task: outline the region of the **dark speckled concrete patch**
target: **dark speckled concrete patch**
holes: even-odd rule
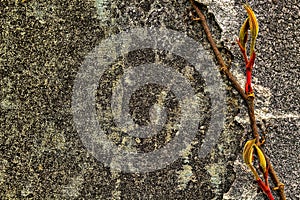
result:
[[[75,77],[86,55],[103,39],[113,34],[135,27],[153,26],[157,27],[162,26],[188,34],[192,38],[201,42],[208,52],[212,53],[199,23],[192,22],[189,15],[190,7],[188,1],[76,1],[71,3],[58,1],[32,1],[24,4],[11,1],[0,1],[0,33],[0,84],[1,88],[0,97],[0,145],[0,193],[1,199],[176,199],[222,199],[224,194],[228,192],[235,179],[235,159],[241,151],[241,141],[244,134],[244,127],[235,122],[234,118],[239,112],[241,104],[239,99],[225,80],[227,102],[226,123],[217,144],[211,153],[204,160],[198,157],[198,150],[207,131],[210,108],[209,100],[205,98],[205,84],[200,74],[194,74],[193,87],[205,100],[201,108],[208,113],[200,124],[196,139],[178,160],[163,169],[143,174],[118,172],[106,167],[89,153],[83,145],[74,125],[71,109],[72,91]],[[175,70],[181,71],[187,63],[177,56],[171,58],[161,51],[144,50],[132,52],[120,59],[124,65],[114,64],[101,79],[97,92],[97,106],[98,112],[109,106],[114,83],[126,67],[156,60],[172,66]],[[147,124],[150,117],[148,111],[162,89],[156,85],[148,85],[135,92],[130,101],[130,111],[137,124]],[[136,148],[143,152],[147,152],[164,145],[167,141],[168,129],[151,139],[136,140]],[[168,124],[176,123],[176,119],[180,114],[180,108],[173,94],[169,93],[165,102],[170,110]],[[297,132],[299,124],[297,119],[287,124],[281,120],[275,128],[279,132],[289,131],[285,126],[296,124],[289,130]],[[207,20],[212,27],[215,38],[220,39],[221,31],[212,13]],[[128,138],[125,134],[119,133],[110,137],[118,145],[126,147]],[[113,124],[111,118],[99,118],[99,122],[109,130]],[[275,154],[276,158],[286,159],[288,152]],[[275,107],[280,105],[278,95],[272,101]],[[223,48],[227,60],[232,59],[230,52]],[[106,10],[97,9],[96,4],[106,5]],[[297,77],[297,69],[291,68],[293,77]],[[299,166],[289,170],[297,175]],[[288,84],[296,86],[298,82],[294,79]],[[284,90],[289,94],[297,94],[289,90]],[[297,109],[300,104],[293,104],[293,108]],[[287,49],[293,53],[298,56],[296,51]],[[287,35],[293,33],[287,28]],[[285,142],[279,147],[286,148]],[[104,109],[110,116],[110,111]],[[170,133],[171,138],[176,133]],[[295,147],[300,144],[296,142]]]

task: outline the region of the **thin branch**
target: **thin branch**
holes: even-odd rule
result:
[[[254,106],[253,99],[254,98],[248,98],[244,91],[233,75],[229,70],[225,63],[219,50],[218,49],[216,44],[213,38],[209,28],[207,24],[206,19],[204,15],[200,9],[197,6],[193,0],[189,0],[196,11],[196,12],[199,17],[199,20],[204,30],[214,52],[218,61],[221,66],[222,71],[227,77],[232,84],[235,89],[236,89],[243,99],[248,104],[250,109],[249,110],[250,121],[253,132],[254,135],[257,140],[258,143],[259,141],[259,136],[254,113]],[[252,105],[253,105],[253,106],[249,106]]]
[[[270,162],[270,160],[266,157],[267,164],[269,167],[269,173],[271,177],[277,188],[275,189],[278,190],[280,198],[280,200],[286,200],[286,196],[284,190],[284,184],[281,182],[280,181],[273,167]]]
[[[254,110],[254,97],[250,96],[251,97],[248,97],[247,101],[248,109],[248,113],[250,121],[251,127],[253,133],[253,137],[254,136],[256,140],[256,144],[259,146],[261,145],[260,141],[260,137],[259,135],[257,126],[256,121]]]
[[[248,97],[244,92],[244,91],[236,79],[229,70],[224,61],[220,52],[217,47],[217,46],[214,40],[207,24],[206,19],[202,12],[196,5],[194,1],[192,0],[190,0],[191,3],[193,7],[196,11],[198,16],[199,16],[199,20],[206,34],[207,38],[209,41],[216,57],[221,67],[222,72],[225,74],[232,84],[234,88],[235,88],[245,101],[247,101]]]
[[[253,135],[256,139],[257,145],[261,144],[259,140],[260,139],[256,122],[254,111],[254,99],[252,96],[248,97],[244,92],[244,91],[237,81],[236,79],[229,70],[224,61],[221,54],[218,49],[216,44],[213,38],[207,23],[204,15],[202,12],[195,3],[194,0],[190,0],[191,3],[197,14],[199,18],[199,20],[204,30],[213,50],[216,57],[221,67],[221,70],[226,76],[233,86],[238,92],[246,103],[248,107],[248,111],[252,132],[253,130]],[[268,158],[266,158],[267,164],[269,167],[269,171],[270,175],[276,186],[279,192],[280,199],[282,200],[286,200],[285,194],[284,191],[284,186],[280,181],[273,167]]]

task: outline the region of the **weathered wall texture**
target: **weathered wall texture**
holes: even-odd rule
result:
[[[214,78],[221,80],[224,91],[224,124],[212,150],[200,158],[198,154],[211,124],[211,116],[217,111],[212,109],[212,91],[207,86],[206,71],[200,72],[183,58],[162,50],[143,49],[120,56],[104,71],[95,93],[98,122],[106,132],[108,138],[117,146],[127,151],[138,152],[150,152],[161,148],[176,137],[181,126],[178,120],[184,113],[175,94],[170,92],[170,88],[153,84],[149,84],[134,92],[129,101],[129,111],[134,122],[141,126],[154,121],[165,121],[165,125],[160,133],[150,138],[132,138],[125,129],[118,128],[115,123],[113,113],[110,106],[117,83],[128,68],[148,63],[157,63],[165,65],[182,74],[189,80],[196,95],[195,103],[199,104],[200,119],[195,139],[183,151],[166,153],[178,155],[178,159],[164,167],[155,171],[143,173],[126,173],[115,169],[117,164],[114,157],[108,165],[97,160],[87,149],[73,120],[72,98],[74,83],[78,72],[90,52],[105,39],[118,33],[138,27],[162,27],[182,33],[199,42],[207,54],[205,59],[214,61],[212,52],[200,24],[191,20],[191,7],[189,1],[157,1],[153,0],[133,1],[110,0],[82,1],[38,1],[32,0],[25,3],[1,0],[0,5],[0,111],[0,193],[1,199],[199,199],[263,199],[263,195],[258,193],[251,174],[243,163],[241,157],[242,146],[247,139],[246,134],[249,127],[244,106],[241,100],[225,79],[218,75]],[[257,44],[257,59],[254,71],[254,88],[257,96],[256,105],[257,117],[260,123],[267,122],[267,137],[266,150],[275,168],[286,187],[288,199],[300,199],[299,130],[300,83],[299,78],[300,8],[296,1],[288,0],[277,2],[262,1],[249,1],[257,16],[261,26]],[[243,85],[244,72],[238,47],[235,43],[239,27],[246,16],[241,1],[212,1],[202,1],[202,9],[208,17],[208,23],[227,63],[231,63],[231,69]],[[126,78],[124,82],[142,81],[146,77],[133,75]],[[128,167],[128,171],[134,171],[134,163]],[[121,92],[120,99],[114,100],[121,104],[123,96]],[[170,46],[176,47],[181,37]],[[129,41],[122,46],[131,45]],[[211,64],[217,69],[217,65]]]

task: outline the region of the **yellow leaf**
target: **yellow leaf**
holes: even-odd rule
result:
[[[254,145],[255,149],[256,147],[258,157],[259,159],[260,166],[262,167],[264,173],[265,171],[266,173],[267,167],[266,159],[264,155],[264,154],[260,148],[260,147],[255,144]]]
[[[254,175],[257,181],[259,178],[259,176],[257,172],[253,166],[252,164],[253,152],[256,140],[257,139],[254,139],[247,141],[244,147],[243,152],[243,157],[244,161],[251,170]]]
[[[249,22],[249,18],[247,18],[244,22],[240,30],[239,37],[239,41],[241,46],[242,46],[245,52],[246,49],[246,44],[248,36],[248,31],[250,27]]]
[[[256,139],[251,140],[247,141],[244,147],[243,152],[243,156],[244,162],[248,165],[252,165],[253,149],[254,151],[253,147],[255,144]]]
[[[246,10],[248,14],[250,30],[251,34],[251,38],[250,53],[250,57],[254,51],[256,39],[258,34],[259,28],[257,19],[255,14],[249,5],[245,4],[247,5],[244,5],[244,7]]]

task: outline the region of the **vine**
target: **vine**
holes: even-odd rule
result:
[[[269,159],[266,155],[262,147],[265,142],[264,136],[261,137],[258,131],[254,111],[254,101],[255,97],[253,89],[251,85],[252,72],[254,65],[256,55],[255,52],[255,44],[259,29],[258,22],[254,12],[249,5],[243,5],[248,15],[248,16],[241,27],[237,42],[244,59],[246,70],[246,80],[245,89],[242,88],[230,71],[228,67],[225,63],[220,52],[219,51],[208,26],[205,16],[196,4],[194,0],[189,1],[199,17],[192,19],[200,21],[218,62],[220,66],[220,70],[227,78],[238,92],[245,103],[247,107],[251,126],[253,139],[246,142],[243,151],[243,158],[245,163],[251,170],[260,189],[265,193],[270,200],[274,200],[274,198],[269,185],[269,174],[275,186],[272,190],[278,191],[281,200],[286,200],[284,189],[284,184],[280,182],[280,181]],[[250,37],[251,35],[249,58],[247,52],[248,33],[250,30]],[[257,158],[259,163],[258,167],[253,166],[254,158]],[[262,174],[262,179],[259,173],[260,171]]]

